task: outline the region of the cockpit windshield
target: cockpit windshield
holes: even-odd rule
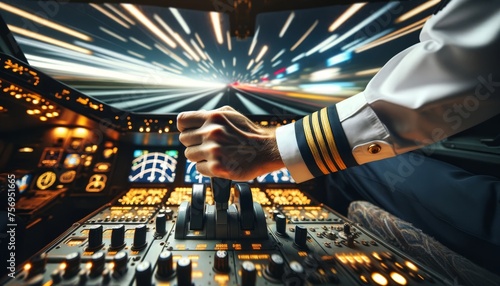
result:
[[[127,111],[154,113],[175,113],[186,110],[209,109],[230,105],[246,114],[264,115],[284,113],[302,115],[339,101],[363,90],[369,80],[393,55],[418,41],[419,32],[439,1],[384,2],[362,3],[289,11],[262,13],[257,16],[254,35],[243,40],[231,36],[229,16],[224,13],[192,10],[131,4],[103,4],[45,1],[7,0],[0,3],[0,13],[13,33],[30,64],[68,85],[98,100]]]

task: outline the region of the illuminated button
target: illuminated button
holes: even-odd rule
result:
[[[372,273],[371,277],[374,282],[379,285],[386,285],[388,284],[388,280],[382,274],[375,272],[373,273]]]
[[[418,267],[416,265],[409,261],[406,261],[405,264],[408,268],[409,269],[416,272],[417,270],[418,272]]]
[[[391,272],[390,275],[391,279],[395,282],[400,285],[406,285],[407,283],[407,281],[405,277],[400,274],[396,272]]]
[[[368,152],[371,154],[377,154],[381,151],[382,147],[381,149],[380,145],[376,144],[370,144],[368,148]]]
[[[377,252],[373,252],[372,255],[376,260],[381,261],[382,261],[382,258]]]

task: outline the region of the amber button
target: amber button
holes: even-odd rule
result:
[[[368,152],[371,154],[376,154],[380,152],[382,148],[381,149],[380,145],[376,144],[371,144],[368,148]]]

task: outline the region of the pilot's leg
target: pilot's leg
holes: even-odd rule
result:
[[[451,249],[488,269],[497,272],[500,264],[500,179],[491,176],[475,175],[453,165],[412,152],[388,159],[374,162],[333,174],[328,178],[328,186],[331,205],[341,211],[346,209],[347,202],[355,200],[366,200],[382,208],[396,216],[412,224]]]

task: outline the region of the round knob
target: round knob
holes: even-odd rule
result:
[[[139,286],[151,286],[152,282],[152,271],[151,264],[147,261],[143,261],[137,265],[135,274],[136,278],[136,285]]]
[[[47,256],[45,253],[41,253],[43,254],[38,255],[31,259],[30,263],[30,267],[27,274],[26,279],[29,279],[35,276],[44,272],[45,272],[45,268],[46,264]]]
[[[227,251],[220,250],[216,252],[214,258],[214,270],[217,272],[224,273],[228,273],[229,271],[229,256],[227,252]]]
[[[296,261],[292,261],[289,265],[289,270],[287,274],[285,274],[285,280],[287,285],[295,285],[300,286],[304,285],[304,275],[304,269],[302,265],[298,262]]]
[[[72,277],[78,274],[80,267],[81,257],[79,252],[74,252],[67,255],[64,262],[65,263],[65,267],[63,277],[67,279]]]
[[[273,220],[276,220],[276,217],[281,214],[280,213],[278,210],[273,210],[272,216],[273,214]]]
[[[254,286],[256,283],[256,278],[257,272],[254,263],[250,261],[244,261],[241,266],[241,285],[244,286]]]
[[[88,250],[92,251],[101,248],[103,245],[103,229],[102,225],[94,225],[89,228],[88,237]]]
[[[172,209],[166,209],[164,213],[165,213],[166,220],[171,220],[173,217],[173,213],[174,213]]]
[[[147,244],[146,239],[147,229],[146,225],[142,224],[135,228],[134,235],[134,237],[132,249],[135,250],[139,250],[144,248]]]
[[[79,285],[85,285],[86,281],[87,283],[88,277],[88,271],[85,269],[81,269],[78,274],[79,280]]]
[[[161,213],[157,215],[156,220],[156,233],[160,235],[164,235],[166,232],[166,217],[164,213]]]
[[[163,251],[159,256],[157,262],[158,267],[157,268],[156,276],[161,279],[170,277],[173,273],[173,262],[172,253],[169,251]]]
[[[100,275],[101,275],[104,270],[105,266],[105,253],[101,251],[94,253],[91,258],[91,260],[90,277],[96,277]]]
[[[111,239],[111,243],[110,248],[115,250],[118,249],[123,248],[125,245],[125,229],[124,225],[119,225],[113,228],[112,227]]]
[[[177,262],[177,282],[178,286],[191,286],[192,282],[192,264],[190,259],[188,258],[182,257],[184,258],[180,258]]]
[[[123,251],[119,251],[113,258],[114,267],[113,270],[113,274],[116,278],[117,275],[119,277],[126,273],[128,269],[127,262],[128,264],[128,256],[127,252]]]
[[[307,239],[307,229],[306,227],[297,225],[295,228],[295,235],[294,242],[297,247],[301,248],[305,248],[307,247],[306,243]]]
[[[276,280],[281,280],[282,276],[284,272],[284,260],[282,256],[278,254],[272,254],[268,265],[266,269],[266,274],[270,277]]]
[[[287,236],[286,229],[286,218],[284,215],[280,214],[278,214],[275,219],[276,221],[276,233],[281,236]]]
[[[61,270],[57,268],[58,269],[56,269],[52,272],[50,276],[53,283],[56,284],[60,282],[61,282],[62,279],[61,274]]]

